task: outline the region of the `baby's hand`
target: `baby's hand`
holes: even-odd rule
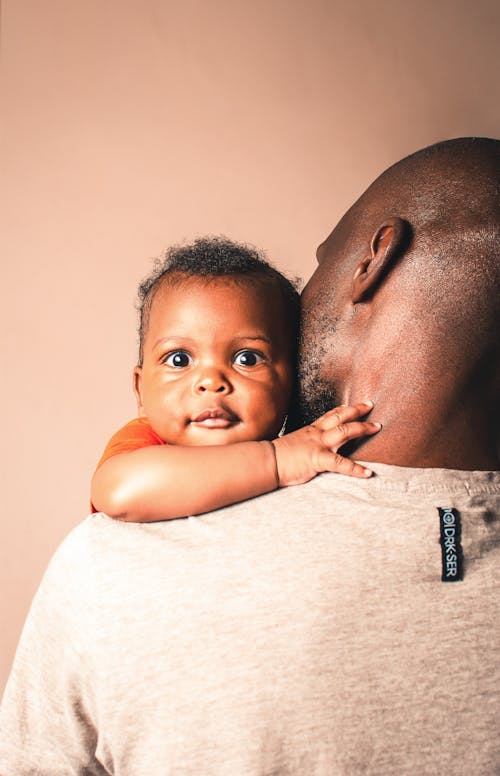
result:
[[[372,472],[359,464],[338,454],[337,450],[350,440],[363,436],[378,433],[382,424],[358,420],[372,410],[374,404],[366,402],[351,406],[340,406],[324,414],[311,424],[272,441],[275,448],[279,483],[280,487],[305,483],[321,472],[329,471],[364,478],[371,476]]]

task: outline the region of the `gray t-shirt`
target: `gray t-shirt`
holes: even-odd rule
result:
[[[378,474],[367,481],[327,473],[302,486],[286,489],[203,516],[154,524],[123,524],[100,514],[87,519],[68,536],[53,558],[30,610],[3,701],[0,740],[1,776],[92,774],[124,776],[250,776],[277,775],[306,776],[492,774],[500,773],[500,595],[500,473],[417,470],[369,464]],[[438,507],[460,511],[465,572],[463,581],[443,582]]]

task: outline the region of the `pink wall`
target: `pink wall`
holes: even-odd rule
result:
[[[205,233],[220,233],[259,244],[282,267],[307,278],[313,269],[315,246],[366,184],[392,161],[438,139],[466,134],[499,135],[500,115],[498,35],[500,10],[497,0],[389,0],[346,2],[338,0],[75,0],[4,0],[2,7],[4,109],[2,230],[3,326],[2,540],[0,549],[1,691],[30,601],[48,559],[63,536],[87,514],[89,477],[108,435],[134,413],[130,374],[135,356],[134,289],[156,255],[169,243]]]

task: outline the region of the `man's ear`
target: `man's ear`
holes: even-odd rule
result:
[[[373,235],[370,244],[370,255],[357,265],[354,273],[352,285],[352,300],[354,304],[364,301],[371,295],[382,280],[388,269],[400,252],[405,243],[407,230],[405,221],[398,217],[388,219],[379,226]]]
[[[143,401],[142,382],[142,368],[139,366],[135,366],[133,372],[133,388],[137,403],[138,414],[141,418],[146,416],[144,409]]]

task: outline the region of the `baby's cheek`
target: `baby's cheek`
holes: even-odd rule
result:
[[[166,444],[175,444],[179,433],[178,423],[170,416],[166,417],[162,412],[156,412],[149,417],[149,421],[153,430],[162,440]]]

